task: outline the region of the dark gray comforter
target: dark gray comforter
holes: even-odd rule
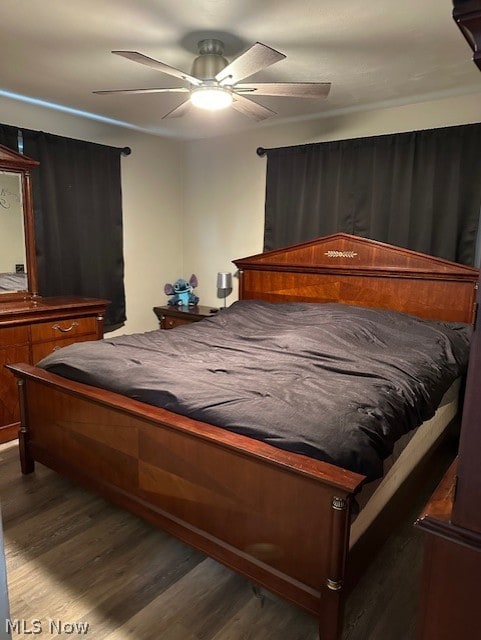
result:
[[[46,357],[38,366],[68,378],[106,389],[267,442],[277,447],[311,456],[366,475],[371,479],[381,476],[383,459],[389,455],[397,439],[433,415],[443,395],[455,379],[465,371],[468,356],[470,329],[467,325],[425,321],[400,313],[336,304],[273,304],[256,301],[239,301],[214,317],[170,331],[160,330],[68,346]]]

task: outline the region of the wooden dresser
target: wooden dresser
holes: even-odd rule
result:
[[[74,342],[99,339],[103,337],[103,319],[108,300],[79,297],[40,297],[36,257],[35,230],[31,181],[31,173],[38,166],[38,162],[0,144],[0,189],[4,195],[4,209],[0,229],[0,443],[17,438],[20,421],[19,396],[14,376],[4,365],[19,363],[34,364],[53,351]]]
[[[74,342],[100,339],[103,335],[103,318],[108,300],[71,297],[48,298],[6,301],[0,300],[0,443],[16,438],[19,425],[19,405],[15,376],[5,368],[4,364],[21,362],[34,364],[53,351]]]

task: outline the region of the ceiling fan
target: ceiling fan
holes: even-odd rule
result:
[[[326,98],[330,89],[330,83],[303,82],[277,82],[240,84],[241,80],[285,58],[285,55],[264,44],[257,42],[230,62],[224,56],[224,44],[219,39],[202,39],[198,44],[199,54],[194,60],[190,74],[135,51],[112,51],[112,53],[152,68],[185,81],[188,87],[130,89],[93,91],[98,94],[184,93],[191,94],[185,101],[163,116],[163,118],[179,117],[185,115],[190,109],[192,105],[209,110],[217,110],[230,106],[245,115],[259,121],[277,114],[271,109],[252,100],[251,97],[260,95],[282,97],[307,98]]]

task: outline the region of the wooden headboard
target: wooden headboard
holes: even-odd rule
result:
[[[471,267],[384,243],[342,233],[338,233],[303,243],[232,261],[239,270],[239,299],[261,299],[274,302],[302,301],[319,302],[338,302],[369,307],[385,308],[412,314],[422,318],[473,323],[476,311],[476,290],[479,271]]]

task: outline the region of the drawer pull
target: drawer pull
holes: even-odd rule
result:
[[[63,333],[66,333],[79,326],[78,322],[74,321],[69,327],[65,328],[58,324],[53,325],[51,329],[58,330]]]

